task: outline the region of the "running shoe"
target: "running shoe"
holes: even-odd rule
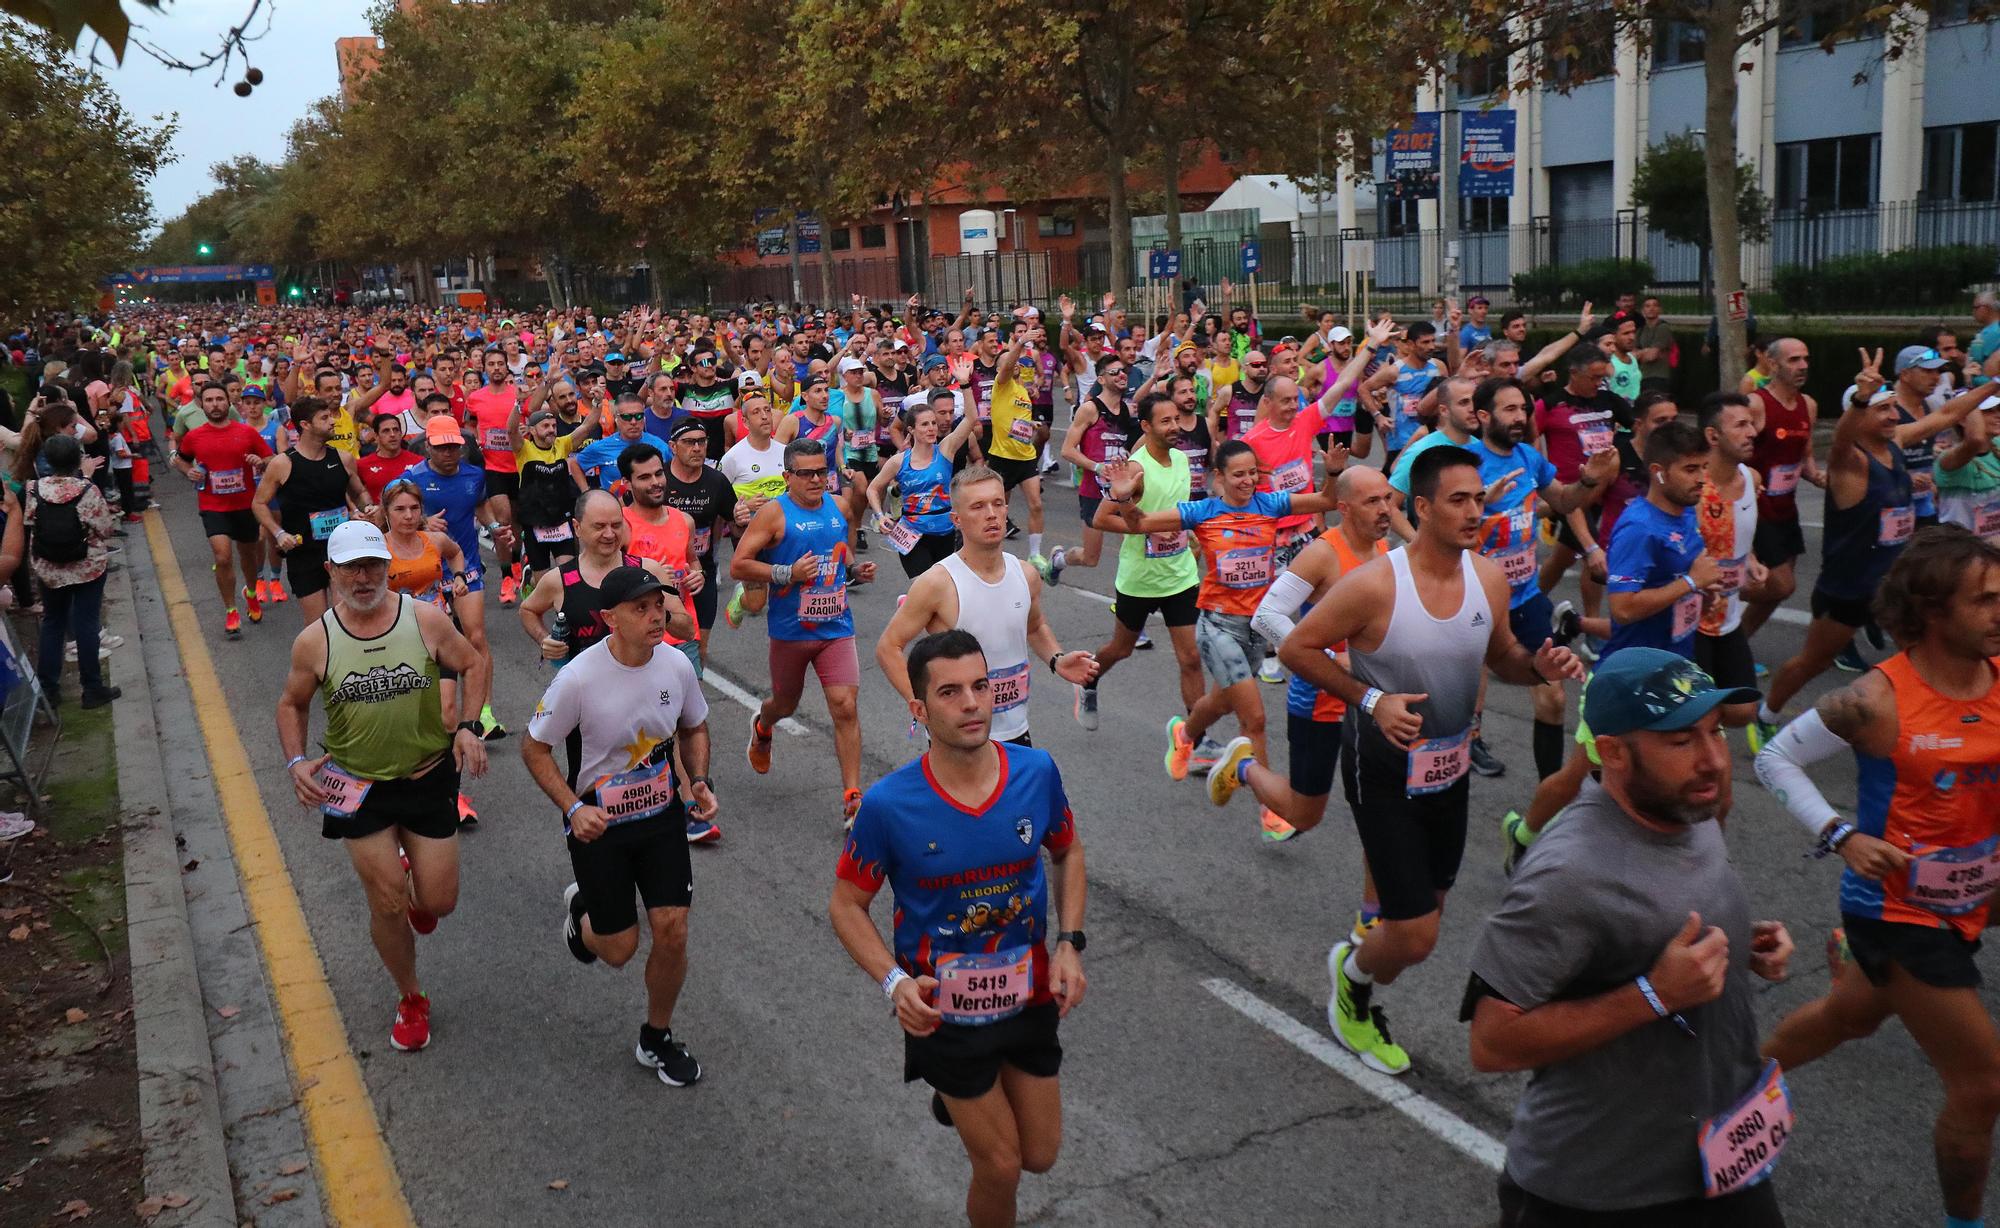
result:
[[[255,582],[255,591],[256,597],[260,602],[270,600],[269,593],[269,581],[264,578],[258,578]]]
[[[399,1051],[412,1052],[422,1050],[430,1043],[431,1035],[429,1019],[430,1005],[427,995],[419,992],[400,998],[390,1036],[392,1046]]]
[[[1844,927],[1835,927],[1829,935],[1826,946],[1827,963],[1830,977],[1837,980],[1843,967],[1851,960],[1851,953]]]
[[[1185,717],[1175,715],[1165,724],[1169,745],[1164,760],[1167,773],[1171,779],[1178,781],[1186,779],[1192,750],[1192,745],[1185,731]]]
[[[274,577],[269,581],[270,601],[275,604],[285,604],[289,599],[281,577]]]
[[[740,628],[746,615],[741,602],[746,591],[743,583],[738,581],[724,609],[724,619],[732,629]]]
[[[1204,772],[1213,766],[1223,753],[1224,745],[1205,735],[1201,741],[1196,745],[1191,753],[1189,762],[1191,767],[1195,770]]]
[[[1754,676],[1758,678],[1769,677],[1769,668],[1764,662],[1756,662],[1754,665]]]
[[[661,1082],[673,1087],[683,1087],[698,1081],[702,1073],[699,1062],[690,1055],[685,1045],[674,1039],[671,1029],[657,1029],[643,1023],[634,1055],[639,1064],[655,1070]]]
[[[113,634],[100,635],[99,652],[100,657],[107,655],[125,642],[124,637]],[[75,640],[70,640],[65,647],[65,660],[72,663],[79,660],[79,651]]]
[[[245,598],[247,616],[252,623],[260,623],[263,616],[263,605],[261,600],[251,587],[245,586],[242,591]]]
[[[478,814],[466,796],[462,792],[457,795],[456,803],[459,828],[478,825],[480,820]]]
[[[1061,583],[1062,576],[1068,565],[1066,549],[1058,545],[1051,553],[1049,557],[1048,571],[1045,577],[1046,582],[1053,586]]]
[[[1379,911],[1371,914],[1364,908],[1357,910],[1349,938],[1350,943],[1357,946],[1362,945],[1367,936],[1382,923]]]
[[[770,771],[772,750],[772,739],[770,731],[763,730],[757,716],[753,715],[751,735],[746,751],[749,764],[757,774],[766,774]]]
[[[488,741],[503,739],[508,735],[508,731],[497,719],[490,705],[486,704],[482,709],[480,719],[482,726],[482,739]]]
[[[1752,722],[1745,729],[1747,741],[1753,756],[1761,753],[1764,748],[1779,733],[1779,726],[1754,717]]]
[[[714,822],[689,818],[686,823],[686,841],[690,844],[714,843],[721,838],[720,829]]]
[[[1552,622],[1553,629],[1552,638],[1555,645],[1561,647],[1568,647],[1574,639],[1582,633],[1581,619],[1573,603],[1566,599],[1557,604],[1553,613]]]
[[[858,788],[848,788],[843,791],[843,831],[851,831],[863,797],[862,791]]]
[[[1586,634],[1576,643],[1576,649],[1579,655],[1589,662],[1594,664],[1598,662],[1605,646],[1605,641],[1598,637]]]
[[[1051,584],[1052,565],[1050,559],[1040,554],[1029,555],[1028,561],[1042,579],[1045,584]]]
[[[1099,727],[1098,692],[1097,688],[1073,684],[1075,695],[1073,711],[1078,724],[1087,731],[1096,731]]]
[[[1535,833],[1530,832],[1525,826],[1525,819],[1518,811],[1510,810],[1502,818],[1500,822],[1504,848],[1502,868],[1504,874],[1511,876],[1520,857],[1533,842]]]
[[[35,829],[36,824],[20,812],[0,812],[0,843],[23,838]]]
[[[1401,1075],[1408,1071],[1411,1062],[1406,1052],[1391,1040],[1383,1011],[1371,1005],[1373,984],[1357,985],[1345,975],[1344,964],[1353,947],[1348,941],[1335,945],[1328,957],[1328,966],[1333,986],[1327,1006],[1328,1019],[1336,1040],[1370,1068],[1386,1074]]]
[[[869,553],[870,547],[865,530],[857,530],[856,535],[855,549],[856,553]]]
[[[1863,633],[1871,645],[1878,651],[1887,651],[1887,645],[1886,637],[1881,627],[1871,621],[1863,627]]]
[[[499,602],[502,608],[511,608],[517,603],[519,583],[513,574],[503,576],[501,581]]]
[[[1141,630],[1136,640],[1134,646],[1135,650],[1146,651],[1154,649],[1155,645],[1148,634]]]
[[[577,962],[587,965],[597,962],[598,958],[585,944],[582,937],[582,927],[585,911],[580,895],[580,885],[573,882],[564,889],[563,900],[565,917],[563,925],[563,938],[568,951]]]
[[[1267,842],[1282,842],[1290,839],[1298,834],[1298,830],[1268,807],[1263,807],[1260,815],[1263,837]]]
[[[1016,540],[1020,534],[1019,528],[1009,518],[1006,523],[1005,540]]]
[[[1280,685],[1286,682],[1286,672],[1275,655],[1264,657],[1257,672],[1258,680],[1269,685]]]
[[[1470,746],[1470,764],[1473,771],[1479,775],[1491,778],[1504,775],[1506,768],[1488,749],[1482,738],[1475,737]]]
[[[1206,782],[1209,799],[1216,806],[1225,806],[1240,786],[1238,775],[1239,765],[1254,758],[1253,743],[1248,737],[1239,735],[1226,745],[1223,754],[1207,773]]]
[[[233,608],[226,611],[224,623],[224,631],[225,637],[231,640],[240,640],[242,632],[242,625],[239,613]]]
[[[1837,668],[1846,673],[1864,673],[1870,668],[1868,662],[1860,655],[1856,645],[1852,641],[1837,655],[1834,662]]]

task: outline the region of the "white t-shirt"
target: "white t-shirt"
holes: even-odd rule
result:
[[[740,496],[757,495],[772,497],[785,492],[783,446],[774,440],[761,450],[755,447],[752,440],[746,436],[731,447],[720,460],[718,469]]]
[[[572,731],[582,730],[582,748],[574,785],[579,793],[594,787],[602,778],[644,766],[666,754],[666,743],[677,731],[695,728],[707,721],[708,705],[690,662],[678,648],[664,643],[656,646],[650,662],[638,668],[622,665],[612,654],[608,637],[589,648],[564,666],[538,704],[529,725],[529,735],[545,745],[561,745]]]

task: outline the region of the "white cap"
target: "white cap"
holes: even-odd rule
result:
[[[736,382],[739,390],[745,391],[753,389],[760,389],[764,387],[763,378],[754,370],[744,370],[737,375]]]
[[[1352,339],[1353,335],[1351,331],[1344,326],[1335,326],[1330,332],[1330,339],[1335,342],[1347,341]]]
[[[843,375],[851,371],[863,370],[865,366],[863,361],[850,355],[842,357],[838,362],[838,372]]]
[[[335,528],[327,543],[327,559],[334,564],[345,564],[367,559],[390,561],[391,555],[381,531],[367,521],[347,520]]]
[[[900,338],[894,338],[892,345],[892,349],[900,351],[910,349],[908,343]]]

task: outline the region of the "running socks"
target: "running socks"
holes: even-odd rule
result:
[[[1539,778],[1546,779],[1560,771],[1563,763],[1563,746],[1564,728],[1562,724],[1535,721],[1533,725],[1533,752]]]
[[[1041,556],[1044,534],[1030,532],[1029,537],[1029,554],[1031,558]]]
[[[1342,967],[1343,973],[1351,983],[1357,986],[1372,985],[1372,977],[1367,974],[1360,969],[1355,957],[1356,951],[1351,949]]]
[[[1772,726],[1779,726],[1784,722],[1781,715],[1771,710],[1767,703],[1760,703],[1758,708],[1757,717],[1759,721]]]

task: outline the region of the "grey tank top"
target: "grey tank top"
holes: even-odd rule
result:
[[[1395,581],[1395,598],[1387,633],[1377,650],[1366,653],[1349,645],[1352,674],[1366,685],[1393,694],[1427,694],[1413,709],[1422,717],[1421,740],[1448,739],[1465,732],[1472,724],[1485,658],[1493,629],[1493,615],[1468,550],[1461,557],[1464,597],[1457,611],[1444,619],[1432,616],[1418,594],[1405,548],[1398,548],[1387,555]],[[1359,749],[1378,757],[1401,758],[1404,753],[1388,743],[1369,717],[1351,708]]]

